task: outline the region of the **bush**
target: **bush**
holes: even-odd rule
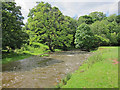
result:
[[[22,53],[26,54],[37,55],[38,55],[49,51],[47,51],[48,47],[49,46],[39,43],[34,43],[30,45],[25,44],[22,48],[21,46],[21,49],[16,49],[16,52],[23,54]]]

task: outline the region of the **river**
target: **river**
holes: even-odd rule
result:
[[[28,58],[21,60],[2,65],[2,87],[5,88],[52,88],[56,86],[60,81],[60,79],[64,78],[68,73],[72,73],[79,68],[82,64],[91,54],[90,52],[81,51],[77,50],[72,50],[74,51],[65,51],[52,53],[49,57],[40,57],[39,55],[37,56],[32,56]]]

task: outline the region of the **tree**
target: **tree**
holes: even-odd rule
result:
[[[99,43],[101,46],[105,45],[109,45],[110,41],[104,34],[98,35],[96,34],[95,36],[99,38]]]
[[[118,46],[120,46],[120,31],[117,35]]]
[[[73,39],[71,45],[73,47],[75,47],[74,41],[75,39],[75,35],[78,24],[77,20],[68,16],[65,16],[66,20],[67,23],[68,21],[68,25],[67,25],[69,29],[70,30],[66,33],[72,34],[70,35],[73,35]]]
[[[70,28],[69,27],[70,23],[69,23],[67,18],[65,18],[65,17],[57,7],[50,7],[52,6],[48,3],[40,2],[39,4],[32,9],[31,9],[29,14],[28,17],[29,17],[28,22],[26,26],[27,28],[26,27],[26,32],[28,33],[30,38],[29,39],[30,45],[33,42],[37,42],[42,43],[48,45],[50,50],[53,51],[57,47],[64,47],[62,48],[70,47],[71,43],[73,39],[73,35],[70,33],[72,32]]]
[[[113,14],[108,17],[107,18],[108,21],[111,22],[115,21],[116,19],[116,14]]]
[[[99,40],[99,38],[93,34],[90,28],[87,24],[84,23],[82,24],[78,27],[76,32],[75,39],[76,48],[79,48],[84,49],[88,51],[92,50],[96,48],[100,45]]]
[[[109,30],[109,34],[108,32],[107,37],[110,41],[110,45],[119,45],[119,37],[120,29],[120,25],[118,24],[114,21],[112,22],[110,22],[107,26]]]
[[[109,33],[115,33],[113,32],[117,33],[119,32],[119,31],[118,27],[119,29],[120,27],[115,21],[108,23],[107,28],[109,29]]]
[[[109,45],[118,45],[117,36],[118,35],[114,32],[115,33],[110,33],[109,36],[107,36],[109,40],[110,40]]]
[[[109,16],[106,20],[98,21],[97,21],[90,26],[93,33],[96,35],[100,36],[101,40],[101,45],[117,45],[118,43],[117,38],[119,31],[120,26],[116,23],[115,18],[115,17],[116,16],[113,15]]]
[[[79,17],[78,22],[79,25],[83,23],[90,24],[94,23],[93,22],[93,21],[92,17],[88,15],[84,15],[84,16]]]
[[[20,10],[21,8],[20,6],[16,6],[16,3],[14,2],[2,2],[2,46],[3,50],[8,50],[8,52],[10,48],[13,49],[20,48],[27,38],[27,34],[22,31],[22,25],[24,25],[22,20],[25,18],[23,17]]]
[[[116,16],[116,21],[119,25],[120,21],[120,15]]]
[[[103,20],[106,16],[106,15],[102,13],[104,12],[98,12],[96,11],[89,14],[89,16],[91,16],[94,22],[95,21],[99,21]]]
[[[105,34],[106,35],[109,31],[108,27],[107,29],[108,21],[104,20],[100,21],[97,21],[95,22],[90,26],[93,33],[98,35]]]

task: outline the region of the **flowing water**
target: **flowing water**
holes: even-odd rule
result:
[[[47,57],[33,56],[29,58],[13,62],[12,62],[8,64],[4,64],[2,67],[3,72],[2,73],[2,87],[5,88],[52,88],[56,86],[60,81],[60,79],[64,78],[68,73],[71,73],[78,69],[78,67],[92,54],[87,52],[75,50],[73,51],[56,52],[52,54],[51,53],[49,57]]]

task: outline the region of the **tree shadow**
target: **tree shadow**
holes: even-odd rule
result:
[[[64,61],[51,58],[47,57],[32,56],[31,57],[24,59],[13,62],[7,64],[3,64],[2,67],[2,72],[10,72],[17,71],[15,72],[24,71],[28,71],[35,68],[40,67],[44,67],[52,65],[57,63],[61,63],[64,62]]]

